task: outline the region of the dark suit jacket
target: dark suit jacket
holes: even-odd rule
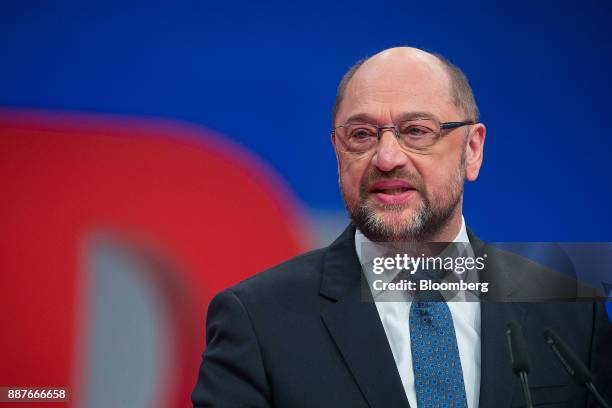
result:
[[[218,294],[209,305],[206,329],[207,346],[192,399],[195,407],[347,407],[356,408],[409,407],[393,357],[375,305],[361,300],[361,268],[354,246],[355,227],[351,225],[332,245],[297,257],[251,278]],[[532,362],[532,369],[529,377],[534,404],[549,407],[586,407],[586,390],[574,384],[543,340],[542,329],[551,326],[597,374],[599,388],[608,394],[612,391],[612,380],[609,373],[612,365],[610,325],[602,304],[594,302],[562,303],[501,303],[484,301],[481,305],[481,368],[480,407],[503,407],[522,406],[523,400],[519,383],[511,371],[505,332],[507,322],[515,318],[522,326],[526,336]],[[477,254],[488,250],[489,260],[482,276],[491,286],[509,292],[521,291],[516,282],[531,282],[538,272],[537,267],[510,255],[491,257],[492,250],[470,233],[470,240]]]

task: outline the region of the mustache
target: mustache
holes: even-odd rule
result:
[[[417,191],[422,194],[426,193],[426,188],[422,179],[418,173],[412,172],[405,169],[397,169],[387,172],[383,172],[375,168],[373,168],[366,176],[362,178],[360,185],[360,192],[363,198],[368,192],[369,186],[376,182],[386,180],[402,180],[407,182]]]

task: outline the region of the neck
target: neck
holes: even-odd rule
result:
[[[460,202],[451,216],[445,224],[441,226],[441,228],[437,230],[435,234],[428,239],[429,242],[453,242],[459,233],[461,229],[462,225],[462,206]]]

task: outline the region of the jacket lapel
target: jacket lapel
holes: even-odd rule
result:
[[[355,251],[354,242],[355,227],[351,224],[338,239],[329,248],[324,261],[324,268],[320,292],[322,296],[337,301],[322,313],[323,321],[368,404],[373,408],[392,407],[409,407],[402,383],[377,310],[367,286],[361,284],[362,270]]]

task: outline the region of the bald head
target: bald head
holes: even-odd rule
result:
[[[432,97],[445,99],[451,102],[462,111],[466,119],[478,122],[479,118],[479,112],[470,86],[463,72],[457,67],[440,55],[432,54],[416,48],[408,47],[397,47],[384,50],[373,56],[359,61],[351,67],[343,77],[338,87],[337,93],[332,115],[332,126],[336,126],[336,120],[346,93],[352,93],[375,86],[382,92],[396,90],[400,86],[411,87],[411,84],[420,83],[428,84],[432,92]],[[410,92],[410,88],[405,90]]]

